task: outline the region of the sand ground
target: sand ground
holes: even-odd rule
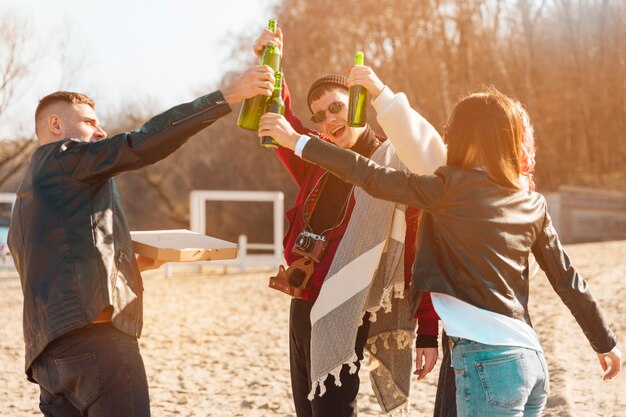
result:
[[[224,275],[215,273],[181,274],[168,279],[157,271],[145,275],[145,326],[141,346],[149,379],[153,416],[230,416],[262,417],[269,416],[293,416],[287,356],[288,297],[267,288],[267,273]],[[531,316],[544,348],[550,369],[552,390],[544,416],[555,417],[626,417],[626,371],[610,382],[602,381],[597,358],[567,309],[555,295],[542,273],[531,281]],[[23,371],[22,298],[19,281],[13,272],[2,271],[0,282],[0,416],[19,417],[38,415],[38,387],[26,381]],[[587,279],[606,316],[620,336],[626,332],[626,241],[567,246],[575,264]],[[425,381],[415,382],[412,395],[411,416],[432,416],[438,368]],[[359,416],[380,415],[364,366],[361,372],[362,385],[359,400]]]

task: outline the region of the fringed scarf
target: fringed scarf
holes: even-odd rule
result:
[[[412,348],[415,335],[415,327],[409,297],[404,298],[404,276],[403,257],[406,226],[405,219],[406,206],[373,198],[358,187],[355,191],[355,206],[349,223],[311,313],[311,368],[312,390],[308,398],[312,400],[318,389],[320,397],[326,390],[324,383],[329,375],[333,376],[336,385],[341,386],[339,375],[343,365],[349,365],[351,374],[357,371],[354,363],[358,360],[354,349],[357,332],[365,313],[369,312],[370,325],[366,348],[370,356],[370,379],[379,404],[385,413],[396,415],[408,415],[408,404],[413,362]],[[379,164],[398,169],[405,169],[388,140],[374,152],[371,159]]]

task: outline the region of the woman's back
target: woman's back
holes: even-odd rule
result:
[[[527,319],[525,303],[528,292],[528,257],[547,220],[545,199],[539,193],[512,189],[496,183],[490,179],[484,171],[444,166],[438,169],[437,175],[426,180],[440,182],[441,192],[429,207],[424,208],[425,213],[418,234],[418,249],[413,276],[418,276],[420,281],[431,287],[431,291],[447,293],[475,305],[482,305],[490,310],[521,319]]]

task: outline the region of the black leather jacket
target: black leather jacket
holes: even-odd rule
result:
[[[129,230],[113,176],[121,172],[135,170],[161,160],[184,144],[188,138],[232,110],[218,91],[188,103],[177,106],[151,119],[138,130],[119,134],[96,142],[82,142],[73,138],[40,146],[34,153],[18,191],[9,231],[8,243],[20,277],[24,296],[23,318],[27,374],[32,363],[50,342],[70,331],[84,326],[93,321],[105,307],[113,307],[112,322],[119,330],[139,338],[142,327],[142,281],[135,258]]]
[[[596,352],[603,353],[611,351],[616,344],[616,337],[603,318],[599,308],[584,279],[578,274],[560,243],[549,216],[544,196],[535,192],[519,191],[499,185],[488,178],[485,172],[442,166],[432,175],[419,176],[383,167],[357,154],[312,138],[303,149],[303,158],[319,165],[343,179],[360,187],[375,197],[422,208],[424,213],[418,233],[417,251],[413,270],[412,291],[419,295],[423,291],[447,294],[478,307],[531,323],[528,313],[529,284],[528,280],[529,254],[533,253],[540,266],[545,272],[553,288],[572,313]]]

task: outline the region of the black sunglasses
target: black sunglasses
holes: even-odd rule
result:
[[[312,115],[310,120],[315,123],[319,123],[323,122],[326,118],[326,110],[322,110],[317,112]],[[332,114],[336,114],[340,112],[344,105],[344,103],[342,102],[337,101],[330,104],[327,110]]]

